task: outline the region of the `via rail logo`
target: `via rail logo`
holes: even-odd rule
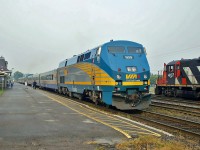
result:
[[[126,80],[138,79],[137,78],[137,74],[126,74]]]

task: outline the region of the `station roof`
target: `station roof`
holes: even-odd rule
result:
[[[1,56],[0,59],[0,73],[3,74],[3,72],[6,73],[11,73],[12,71],[7,69],[8,62],[6,61],[4,57]]]
[[[0,71],[0,76],[7,76],[8,74],[9,73],[3,72],[5,71]]]

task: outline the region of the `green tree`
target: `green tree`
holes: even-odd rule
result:
[[[21,77],[23,77],[23,73],[22,73],[18,71],[17,70],[14,74],[14,79],[17,80]]]
[[[151,85],[155,85],[156,83],[157,78],[158,80],[158,75],[151,74],[150,79],[150,81]]]

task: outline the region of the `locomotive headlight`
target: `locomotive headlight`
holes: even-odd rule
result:
[[[144,79],[147,79],[147,75],[145,73],[144,75]]]
[[[127,71],[130,72],[132,71],[131,67],[127,67]]]
[[[117,77],[117,79],[121,79],[121,75],[118,74]]]
[[[128,68],[127,66],[127,71],[130,72],[136,72],[137,70],[137,68],[133,66],[129,66]]]
[[[136,67],[132,67],[132,71],[135,72],[137,71],[137,68]]]

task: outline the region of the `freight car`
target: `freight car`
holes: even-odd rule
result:
[[[164,66],[164,70],[162,76],[157,79],[157,84],[155,90],[155,94],[158,94],[156,95],[162,94],[166,96],[173,96],[175,97],[180,96],[178,97],[194,98],[199,99],[200,97],[200,56],[199,58],[191,59],[183,59],[170,62],[166,65],[165,63]]]
[[[107,105],[115,106],[119,109],[123,110],[130,109],[135,109],[139,110],[147,108],[151,102],[150,97],[149,90],[150,80],[149,82],[150,74],[150,70],[148,62],[146,57],[146,53],[145,48],[141,44],[129,41],[110,41],[90,50],[86,51],[82,54],[76,55],[71,58],[63,60],[59,65],[59,66],[56,70],[45,73],[39,74],[38,86],[42,88],[47,88],[55,90],[60,93],[65,94],[71,97],[76,97],[80,99],[88,98],[97,104],[101,102]]]

